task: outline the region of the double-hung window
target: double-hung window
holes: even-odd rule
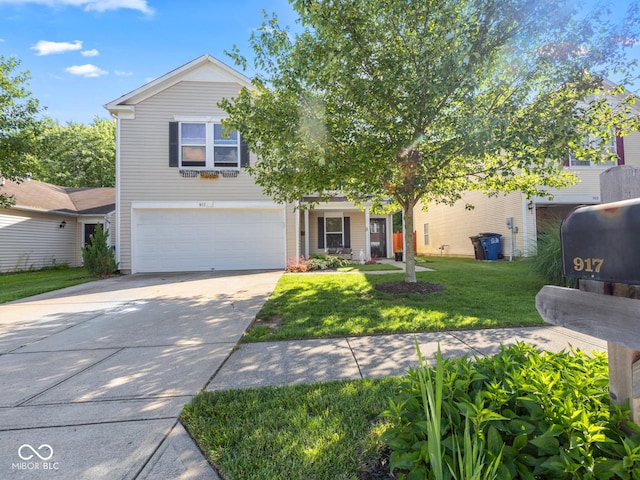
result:
[[[575,167],[588,167],[599,166],[608,168],[617,164],[615,160],[601,162],[597,162],[587,159],[579,159],[570,151],[569,153],[568,166]],[[607,156],[612,153],[620,156],[621,152],[618,151],[618,142],[615,136],[606,144],[602,145],[602,157]],[[596,141],[593,136],[589,136],[585,141],[585,145],[595,145]]]
[[[325,242],[326,248],[344,248],[344,239],[343,216],[325,216]]]
[[[180,167],[201,168],[239,168],[241,155],[240,137],[237,131],[225,131],[220,123],[202,122],[181,122],[179,130],[180,157],[179,162]]]
[[[180,127],[180,138],[181,166],[186,167],[206,167],[207,153],[206,123],[182,123]]]

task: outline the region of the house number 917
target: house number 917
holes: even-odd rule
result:
[[[600,258],[588,258],[574,257],[573,261],[574,265],[574,270],[579,271],[592,272],[599,273],[604,262],[604,259]]]

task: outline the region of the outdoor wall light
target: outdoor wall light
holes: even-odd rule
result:
[[[59,228],[62,229],[64,229],[66,225],[66,221],[64,220],[59,224]]]
[[[530,200],[527,205],[528,210],[530,210],[530,211],[534,209],[534,202],[531,200]]]

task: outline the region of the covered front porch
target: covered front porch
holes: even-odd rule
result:
[[[358,207],[352,202],[336,200],[319,204],[312,208],[304,208],[303,203],[296,216],[296,230],[299,234],[298,239],[298,257],[304,256],[306,258],[313,254],[342,253],[351,253],[353,260],[359,260],[362,254],[365,260],[369,260],[373,258],[393,258],[392,216],[388,214],[372,214],[369,207]]]

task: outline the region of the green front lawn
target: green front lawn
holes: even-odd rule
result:
[[[436,271],[417,273],[418,281],[441,284],[445,291],[423,295],[393,295],[378,291],[373,287],[379,283],[403,280],[405,274],[298,274],[284,275],[269,299],[258,314],[257,320],[245,337],[244,342],[302,338],[349,336],[390,333],[539,325],[543,323],[535,307],[535,296],[544,284],[543,279],[533,272],[528,262],[482,262],[466,259],[432,257],[419,264]]]
[[[372,271],[380,271],[401,270],[401,268],[394,265],[381,263],[375,264],[363,264],[365,265],[357,264],[352,264],[346,267],[341,267],[337,268],[337,272],[350,272],[359,271],[363,272]]]
[[[380,419],[380,413],[388,407],[388,399],[397,393],[402,379],[392,377],[379,380],[364,380],[216,392],[202,392],[185,407],[181,419],[204,453],[226,479],[260,480],[271,479],[316,479],[337,480],[358,479],[358,472],[371,470],[371,463],[378,459],[382,446],[379,437],[389,425]]]
[[[55,269],[46,269],[37,271],[0,274],[0,303],[3,303],[75,285],[92,281],[97,278],[92,276],[83,268],[57,268]]]

